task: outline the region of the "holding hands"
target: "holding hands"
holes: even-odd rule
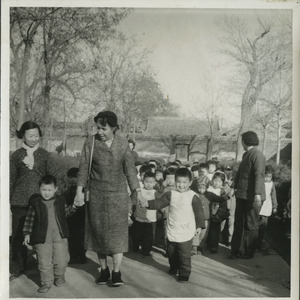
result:
[[[25,235],[23,244],[30,250],[32,250],[32,246],[28,243],[30,243],[30,235],[26,234],[28,235]]]
[[[85,204],[84,199],[84,194],[82,190],[82,187],[80,186],[77,187],[76,195],[74,201],[74,205],[77,207],[83,206]]]
[[[138,203],[140,207],[147,208],[148,206],[148,202],[142,195],[141,191],[139,189],[137,192],[137,197]]]
[[[195,236],[199,235],[201,232],[201,228],[197,228],[195,234]]]

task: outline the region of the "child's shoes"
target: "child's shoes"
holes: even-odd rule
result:
[[[198,247],[197,250],[197,254],[200,255],[204,255],[204,251],[202,247]]]
[[[46,293],[50,290],[51,286],[52,285],[47,284],[43,284],[38,290],[38,292],[42,293]]]
[[[60,277],[55,278],[54,284],[58,287],[60,287],[64,285],[65,284],[65,280],[64,276],[60,276]]]
[[[193,255],[197,255],[197,246],[193,246],[191,252],[192,257]]]

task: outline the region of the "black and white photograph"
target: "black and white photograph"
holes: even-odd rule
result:
[[[160,1],[16,1],[4,0],[1,6],[1,269],[0,298],[217,298],[274,298],[299,299],[299,120],[300,10],[298,1],[232,1]]]

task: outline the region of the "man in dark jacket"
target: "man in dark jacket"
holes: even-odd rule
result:
[[[265,198],[264,175],[266,159],[262,152],[257,149],[259,142],[256,132],[248,131],[242,134],[242,145],[245,151],[240,165],[236,175],[235,182],[236,209],[235,214],[234,230],[232,239],[231,252],[230,258],[236,258],[240,257],[245,258],[252,258],[255,252],[257,242],[259,225],[259,214],[262,202]]]

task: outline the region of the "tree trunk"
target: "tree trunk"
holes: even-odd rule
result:
[[[25,108],[26,96],[27,76],[28,66],[30,57],[30,53],[32,45],[31,46],[31,41],[25,41],[24,58],[23,56],[22,67],[21,80],[19,85],[20,89],[20,99],[18,107],[18,127],[17,129],[19,130],[21,126],[24,122],[24,116]]]
[[[212,153],[214,141],[213,136],[209,136],[207,140],[206,156],[206,161],[211,160],[212,156]]]
[[[280,120],[278,117],[278,121],[277,136],[277,148],[276,159],[276,163],[278,166],[280,162],[280,158],[281,142],[281,127]]]
[[[265,156],[266,141],[266,129],[265,127],[263,133],[262,148],[262,152]]]
[[[63,148],[62,150],[63,156],[66,156],[66,148],[67,132],[66,116],[66,108],[64,103],[64,126],[63,141]]]

